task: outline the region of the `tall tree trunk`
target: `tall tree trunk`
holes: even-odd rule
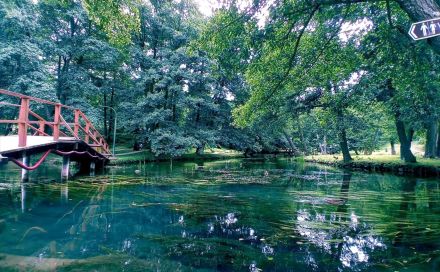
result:
[[[325,134],[323,137],[323,141],[320,145],[321,156],[322,155],[327,155],[327,139]],[[319,136],[318,137],[319,139]]]
[[[114,123],[116,116],[115,117],[115,112],[113,112],[113,110],[110,110],[109,126],[108,133],[107,141],[109,142],[113,139],[113,135],[114,129],[117,129],[114,127]],[[110,105],[114,110],[115,104],[114,106],[114,100],[115,90],[113,86],[112,86],[111,90]]]
[[[438,135],[438,121],[436,120],[430,120],[426,125],[426,130],[427,128],[426,135],[425,153],[424,156],[426,158],[433,158],[436,156]]]
[[[177,109],[175,104],[173,104],[172,109],[172,121],[175,122],[176,120],[177,113]]]
[[[61,70],[62,56],[60,55],[58,56],[57,73],[57,82],[56,95],[59,100],[61,99],[61,90],[62,86],[61,79]]]
[[[297,116],[298,128],[300,133],[300,137],[303,148],[303,152],[306,156],[308,155],[308,151],[304,135],[304,133],[301,122],[299,118],[299,116]]]
[[[340,145],[343,156],[343,160],[344,162],[348,162],[352,161],[352,158],[349,152],[348,144],[347,141],[345,127],[343,130],[339,132]]]
[[[349,152],[348,142],[347,139],[345,126],[344,121],[344,116],[342,110],[338,110],[337,113],[337,119],[338,135],[340,143],[340,147],[343,155],[343,160],[344,162],[348,162],[352,161],[352,158]]]
[[[195,123],[197,126],[200,121],[200,105],[198,102],[196,105],[196,114]]]
[[[103,107],[103,120],[104,130],[104,134],[105,138],[108,138],[108,130],[107,113],[107,107]],[[107,96],[105,92],[104,93],[103,98],[104,106],[107,106]]]
[[[59,67],[58,66],[59,71],[57,71],[57,92],[58,100],[59,98],[61,104],[65,104],[67,99],[67,95],[69,91],[67,87],[65,85],[65,76],[68,72],[70,68],[70,58],[66,56],[61,56],[58,63]]]
[[[437,143],[436,156],[439,157],[440,157],[440,125],[438,125],[438,134]]]
[[[416,162],[416,159],[411,150],[411,142],[409,138],[410,137],[407,137],[404,123],[400,119],[400,114],[397,113],[395,119],[396,128],[400,143],[400,150],[401,158],[407,163],[412,163]]]
[[[400,6],[409,16],[413,22],[421,21],[433,18],[440,17],[440,1],[436,0],[395,0]],[[438,54],[440,54],[440,38],[436,37],[427,40],[428,44],[430,44],[433,50]]]
[[[407,135],[404,122],[401,119],[400,109],[398,104],[393,104],[394,111],[395,123],[398,136],[400,143],[400,156],[404,161],[408,163],[412,162],[416,162],[416,159],[411,150],[411,143],[414,132],[412,129],[407,137]],[[386,84],[386,90],[391,98],[394,97],[394,88],[391,79],[387,79]]]
[[[201,144],[203,145],[197,146],[196,150],[196,154],[198,155],[202,155],[204,153],[205,145],[206,144]]]
[[[286,139],[288,143],[291,150],[291,154],[295,154],[295,153],[297,149],[295,145],[292,140],[292,139],[288,134],[287,132],[283,132],[284,136]]]
[[[6,128],[4,132],[4,136],[10,135],[9,134],[10,132],[11,134],[13,126],[12,124],[7,124]]]
[[[395,147],[395,143],[394,139],[391,139],[390,141],[391,151],[391,155],[395,155],[397,154],[396,151]]]

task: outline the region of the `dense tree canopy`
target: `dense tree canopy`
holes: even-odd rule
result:
[[[241,127],[257,126],[260,121],[271,117],[282,121],[277,123],[281,130],[294,132],[290,126],[298,126],[300,131],[315,131],[315,135],[301,138],[297,146],[312,144],[312,148],[303,147],[302,151],[306,153],[317,151],[328,152],[330,143],[338,142],[345,161],[351,161],[350,151],[368,153],[383,145],[386,140],[394,147],[397,138],[401,144],[401,156],[406,161],[416,161],[410,149],[415,135],[426,135],[426,157],[436,156],[438,134],[437,93],[438,79],[435,43],[439,38],[431,39],[429,43],[412,41],[406,32],[412,20],[432,18],[434,10],[439,10],[436,1],[335,1],[273,1],[266,3],[259,1],[269,12],[264,24],[253,32],[237,33],[237,24],[245,28],[265,10],[260,6],[241,11],[240,15],[235,15],[237,8],[230,7],[225,10],[231,20],[236,17],[248,19],[234,21],[233,25],[223,29],[216,35],[230,41],[223,48],[233,45],[236,39],[246,40],[245,35],[253,39],[253,44],[247,50],[254,53],[246,59],[244,76],[249,87],[249,98],[234,110],[235,124]],[[313,120],[302,125],[301,118]],[[218,13],[213,21],[226,15]],[[324,129],[316,130],[317,121]],[[309,137],[317,139],[313,142]]]
[[[88,0],[7,0],[0,3],[0,88],[58,101],[80,108],[95,119],[108,139],[112,136],[114,115],[106,106],[114,107],[124,122],[117,129],[125,135],[124,141],[141,142],[157,156],[178,156],[193,149],[200,153],[207,147],[223,146],[251,153],[260,152],[287,151],[295,154],[328,153],[342,152],[345,161],[351,161],[350,151],[369,153],[390,144],[390,152],[395,152],[395,144],[400,142],[400,155],[406,162],[416,161],[410,147],[414,139],[425,144],[425,157],[440,156],[439,131],[438,64],[440,37],[414,43],[406,32],[412,22],[440,15],[440,2],[432,0],[421,1],[379,0],[330,0],[222,1],[212,17],[206,18],[199,11],[195,2],[188,0],[157,1],[113,0],[100,1]],[[2,109],[2,113],[12,116],[16,113]],[[41,114],[50,114],[41,109]]]

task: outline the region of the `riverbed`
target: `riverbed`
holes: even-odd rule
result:
[[[0,271],[34,270],[61,271],[440,271],[440,180],[346,171],[326,166],[297,162],[287,159],[233,159],[200,163],[185,162],[140,164],[109,168],[93,177],[77,176],[66,182],[59,182],[59,166],[48,165],[32,174],[30,183],[20,184],[20,170],[12,165],[0,166]]]

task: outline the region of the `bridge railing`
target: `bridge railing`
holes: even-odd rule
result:
[[[58,140],[62,137],[72,137],[79,140],[82,140],[100,153],[110,154],[109,146],[105,139],[93,125],[86,115],[81,110],[54,102],[0,89],[0,94],[12,98],[19,99],[19,104],[12,103],[0,100],[0,104],[9,107],[14,107],[18,109],[18,119],[3,120],[4,116],[0,116],[0,124],[7,124],[16,125],[18,134],[18,147],[26,147],[28,132],[32,132],[33,136],[52,136],[54,141]],[[46,120],[30,108],[35,104],[46,106],[47,111],[53,108],[51,121]],[[68,122],[68,120],[73,120],[73,122]],[[65,119],[68,115],[70,117]]]

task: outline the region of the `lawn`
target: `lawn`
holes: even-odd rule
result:
[[[160,160],[162,161],[169,160],[169,158],[156,158],[151,151],[147,150],[135,151],[127,147],[123,147],[116,149],[116,160],[113,161],[112,164],[122,164],[133,163],[142,161],[151,161]],[[196,154],[195,149],[188,152],[180,157],[174,158],[176,160],[186,160],[209,159],[216,159],[233,158],[242,157],[244,153],[233,150],[218,148],[207,148],[204,153],[200,155]]]

